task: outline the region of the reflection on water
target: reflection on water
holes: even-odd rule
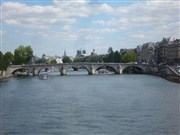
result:
[[[37,77],[13,78],[1,83],[1,100],[2,104],[1,117],[3,122],[1,131],[3,135],[122,135],[178,135],[180,127],[179,122],[180,115],[179,110],[180,85],[178,84],[172,83],[158,77],[143,75],[92,75],[94,76],[87,75],[87,72],[75,72],[69,71],[67,76],[60,76],[58,71],[49,73],[49,80],[41,80]]]

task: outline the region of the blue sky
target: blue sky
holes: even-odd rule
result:
[[[89,55],[94,48],[98,54],[107,53],[108,48],[111,46],[115,50],[119,50],[122,48],[133,48],[144,43],[152,41],[153,42],[160,41],[163,37],[180,38],[179,31],[180,20],[179,9],[180,3],[176,0],[167,1],[169,0],[143,0],[139,1],[131,0],[126,1],[124,0],[115,1],[107,0],[78,0],[74,1],[70,0],[32,0],[34,1],[26,0],[2,0],[1,6],[2,12],[1,21],[2,27],[0,31],[2,42],[1,49],[4,53],[7,51],[12,51],[20,45],[31,45],[35,55],[40,56],[44,53],[52,56],[57,55],[62,56],[65,49],[68,56],[75,56],[77,49],[85,49]]]

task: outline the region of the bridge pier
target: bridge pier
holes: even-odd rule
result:
[[[34,68],[33,71],[33,76],[38,76],[39,74],[39,70],[38,70]]]
[[[122,74],[123,69],[122,68],[119,64],[116,70],[115,74]]]
[[[90,68],[88,74],[90,75],[94,75],[96,73],[96,69],[94,68]]]
[[[30,75],[30,71],[28,69],[27,73],[28,77]]]
[[[61,75],[67,75],[67,68],[66,70],[63,66],[60,70]]]

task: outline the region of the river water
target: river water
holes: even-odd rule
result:
[[[41,80],[37,77],[30,77],[12,78],[1,83],[1,131],[1,135],[180,135],[180,112],[179,108],[180,102],[180,84],[172,83],[158,77],[145,75],[112,75],[114,74],[106,75],[85,75],[88,73],[80,73],[76,72],[65,76],[60,76],[56,74],[51,74],[48,80]]]

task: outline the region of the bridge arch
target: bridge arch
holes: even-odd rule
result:
[[[26,72],[28,75],[30,73],[30,69],[26,68],[21,68],[23,67],[19,68],[18,68],[11,72],[11,74],[16,75],[17,72],[22,72],[20,73]]]
[[[38,69],[38,76],[43,69],[46,71],[50,69],[49,67],[40,67],[42,68]]]
[[[90,71],[89,68],[85,66],[79,66],[78,69],[85,69],[88,73],[89,75]]]
[[[108,65],[103,65],[98,67],[97,66],[96,71],[97,71],[101,69],[105,69],[109,71],[114,71],[112,72],[116,73],[116,71],[115,67]]]
[[[145,70],[141,67],[134,65],[129,65],[131,66],[127,66],[123,68],[122,73],[130,73],[141,74],[145,72]]]
[[[40,71],[41,73],[44,68],[45,72],[48,72],[46,71],[53,69],[51,70],[60,72],[60,70],[58,66],[42,66],[44,67],[40,67],[38,70],[37,68],[38,72],[38,76],[40,73]]]

